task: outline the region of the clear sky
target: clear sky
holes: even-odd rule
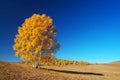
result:
[[[102,63],[120,60],[120,1],[118,0],[0,0],[0,60],[12,61],[19,61],[20,59],[16,57],[15,56],[15,52],[13,49],[14,40],[15,36],[17,33],[18,26],[19,26],[24,22],[25,18],[29,18],[32,14],[36,13],[40,14],[44,13],[52,18],[58,32],[58,39],[61,46],[60,50],[57,52],[56,57],[59,58],[71,60],[77,60],[79,61],[84,60],[82,61],[97,62]]]

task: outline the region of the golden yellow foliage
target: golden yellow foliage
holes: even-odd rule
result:
[[[15,43],[13,47],[16,52],[16,56],[20,57],[25,60],[29,60],[34,61],[38,60],[41,54],[48,53],[46,54],[50,53],[54,53],[57,49],[59,49],[60,46],[58,42],[57,41],[56,35],[57,31],[56,31],[54,26],[53,25],[52,19],[48,16],[47,16],[44,14],[40,15],[38,14],[34,14],[30,17],[25,19],[25,21],[22,25],[22,26],[18,28],[18,35],[17,33],[15,40],[14,38]]]

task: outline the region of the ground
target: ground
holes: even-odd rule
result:
[[[120,62],[115,62],[108,64],[86,65],[70,65],[62,67],[50,66],[41,66],[41,68],[39,69],[32,68],[32,67],[22,63],[13,63],[0,61],[0,80],[120,80]]]

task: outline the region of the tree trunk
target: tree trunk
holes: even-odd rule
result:
[[[39,59],[37,58],[41,56],[41,51],[32,62],[33,69],[34,68],[39,68],[40,66]]]
[[[36,62],[32,63],[33,68],[39,68],[40,66],[39,62]]]

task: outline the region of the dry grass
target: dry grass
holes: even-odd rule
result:
[[[30,66],[26,65],[27,64],[16,63],[12,63],[4,62],[0,61],[0,80],[120,80],[120,62],[108,64],[98,65],[100,64],[96,65],[86,65],[82,66],[78,65],[70,65],[61,67],[51,66],[41,66],[42,68],[46,68],[44,69],[35,69]]]

